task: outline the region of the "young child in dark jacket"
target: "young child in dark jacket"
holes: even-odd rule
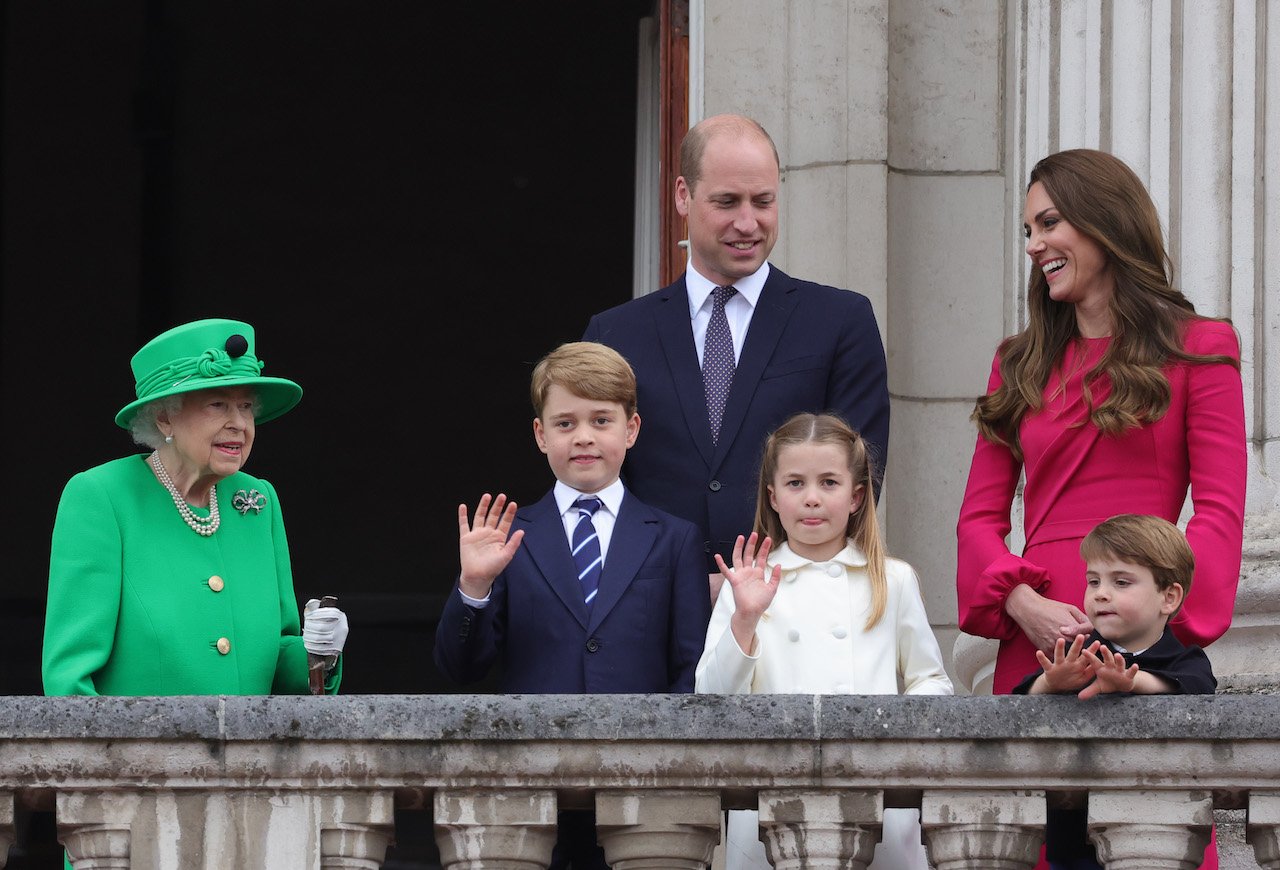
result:
[[[1183,533],[1172,523],[1152,515],[1122,514],[1100,523],[1082,540],[1080,552],[1087,569],[1087,586],[1083,607],[1095,630],[1088,636],[1078,634],[1069,647],[1060,637],[1051,657],[1037,650],[1040,669],[1024,678],[1013,690],[1014,694],[1076,693],[1081,700],[1108,693],[1143,694],[1214,694],[1217,684],[1208,657],[1199,646],[1184,646],[1168,628],[1168,621],[1177,613],[1190,589],[1195,559]],[[1051,810],[1047,819],[1045,853],[1052,870],[1098,870],[1102,867],[1088,838],[1086,809]]]

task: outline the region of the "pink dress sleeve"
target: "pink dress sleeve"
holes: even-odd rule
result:
[[[1194,576],[1185,604],[1171,622],[1174,633],[1183,643],[1205,646],[1222,636],[1231,624],[1242,559],[1243,522],[1247,471],[1247,451],[1241,372],[1227,364],[1184,364],[1187,387],[1186,431],[1192,513],[1185,530],[1196,560]],[[1226,323],[1202,321],[1191,324],[1186,341],[1187,349],[1193,353],[1226,355],[1238,360],[1241,352],[1233,329]]]
[[[968,634],[995,639],[1010,639],[1019,635],[1021,628],[1005,611],[1005,600],[1013,587],[1025,583],[1040,592],[1049,578],[1046,570],[1010,552],[1006,541],[1011,529],[1011,508],[1023,465],[1007,447],[991,442],[979,434],[975,447],[957,526],[957,590],[959,627]],[[992,365],[988,394],[1001,386],[998,353]]]

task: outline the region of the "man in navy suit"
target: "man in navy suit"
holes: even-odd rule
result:
[[[652,693],[691,692],[710,614],[700,531],[690,522],[644,504],[620,480],[620,469],[640,430],[634,372],[619,353],[600,343],[570,342],[549,353],[533,370],[534,437],[557,479],[552,489],[531,507],[519,508],[503,494],[482,496],[470,521],[466,504],[459,505],[460,573],[456,590],[447,598],[436,632],[434,655],[438,669],[459,685],[479,681],[499,662],[501,691],[509,693]],[[550,868],[609,870],[595,836],[593,811],[562,811],[560,829]]]
[[[694,125],[682,143],[674,204],[687,223],[691,258],[684,275],[670,286],[592,316],[583,337],[615,347],[631,364],[638,378],[638,400],[647,424],[645,440],[629,452],[621,474],[628,487],[646,502],[694,522],[700,527],[713,600],[721,584],[713,554],[729,559],[735,538],[752,532],[761,452],[766,435],[793,413],[831,411],[843,416],[871,445],[879,483],[887,458],[890,409],[884,348],[870,300],[861,294],[792,278],[766,262],[777,239],[780,162],[772,139],[757,121],[738,115],[717,115]],[[736,289],[723,304],[737,360],[717,437],[712,434],[702,369],[716,286]]]

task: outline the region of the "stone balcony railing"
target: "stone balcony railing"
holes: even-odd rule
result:
[[[725,808],[759,808],[762,834],[777,868],[862,868],[875,844],[885,806],[919,807],[929,860],[943,870],[1031,868],[1037,858],[1047,806],[1085,803],[1094,840],[1108,868],[1196,868],[1217,810],[1246,811],[1245,836],[1260,867],[1280,869],[1280,695],[1102,698],[1083,703],[1070,697],[730,696],[666,695],[635,696],[366,695],[326,697],[0,698],[0,862],[12,838],[14,806],[55,809],[59,837],[80,868],[238,869],[377,868],[394,838],[396,808],[430,809],[442,864],[445,868],[540,868],[549,862],[558,807],[596,807],[599,839],[614,868],[702,868],[711,860]]]

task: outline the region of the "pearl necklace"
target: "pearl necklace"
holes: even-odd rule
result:
[[[188,526],[199,535],[206,537],[213,535],[218,529],[220,524],[220,516],[215,485],[211,485],[209,492],[210,514],[207,518],[196,515],[176,487],[160,459],[157,450],[149,458],[159,480],[171,496],[178,511]]]

